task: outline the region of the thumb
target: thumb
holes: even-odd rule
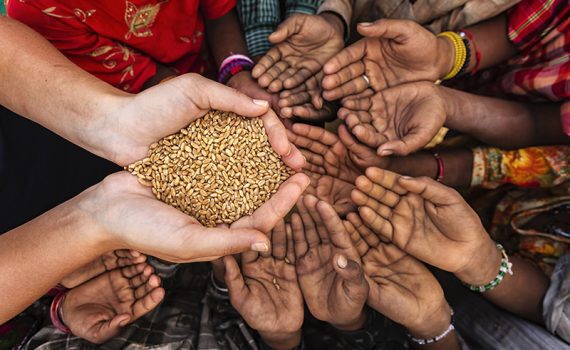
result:
[[[374,23],[359,23],[357,26],[357,31],[365,37],[372,37],[390,39],[400,42],[402,42],[409,38],[413,34],[414,30],[413,22],[404,20],[386,19],[376,20]]]
[[[268,39],[271,43],[276,44],[281,42],[292,36],[300,31],[302,21],[302,17],[296,16],[291,16],[281,23],[273,33],[269,35]]]
[[[118,334],[122,327],[126,326],[131,320],[131,317],[127,314],[119,314],[112,318],[112,319],[105,322],[101,322],[94,327],[92,335],[83,337],[91,342],[98,344],[104,343],[113,337]]]
[[[258,117],[263,115],[269,111],[269,102],[264,100],[253,99],[242,93],[232,88],[216,82],[204,78],[205,82],[197,86],[194,86],[194,90],[199,94],[206,98],[208,106],[200,106],[204,109],[214,109],[224,111],[231,111],[243,116],[250,117]]]
[[[226,285],[228,288],[232,300],[242,300],[245,296],[246,291],[247,293],[247,288],[245,284],[244,279],[236,260],[233,256],[224,256],[223,261],[225,268],[225,275],[224,277]]]
[[[336,254],[333,260],[334,262],[334,268],[337,273],[345,280],[345,285],[350,286],[355,286],[359,287],[366,282],[362,268],[359,264],[352,260],[347,259],[344,255],[340,254]]]

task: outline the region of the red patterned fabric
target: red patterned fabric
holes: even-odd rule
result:
[[[205,60],[200,56],[204,37],[204,19],[214,19],[222,16],[235,7],[236,0],[128,0],[124,1],[110,0],[77,0],[73,1],[53,0],[12,0],[7,3],[7,14],[33,28],[44,36],[72,61],[87,71],[115,86],[130,92],[139,92],[147,80],[156,74],[156,63],[172,67],[181,73],[193,72],[202,73],[205,68]]]

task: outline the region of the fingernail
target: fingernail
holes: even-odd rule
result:
[[[362,22],[358,24],[361,26],[369,26],[373,24],[370,22]]]
[[[409,176],[401,176],[402,179],[408,180],[412,180],[413,178]]]
[[[258,243],[253,243],[251,246],[251,250],[259,252],[265,252],[269,251],[268,245],[264,242],[256,242]]]
[[[342,255],[340,255],[337,260],[337,264],[339,267],[343,269],[346,268],[348,262],[346,258]]]
[[[283,157],[288,157],[292,152],[293,145],[290,143],[289,142],[289,147],[287,153],[283,155],[285,156]]]
[[[264,106],[264,107],[268,105],[268,101],[256,99],[253,99],[253,103],[260,106]]]
[[[380,155],[383,156],[389,156],[393,154],[393,151],[391,150],[385,150],[381,151]]]

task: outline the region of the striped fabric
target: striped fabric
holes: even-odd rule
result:
[[[249,53],[252,56],[257,56],[265,54],[272,46],[267,38],[285,18],[294,13],[315,14],[323,0],[239,0],[237,4],[237,11],[244,31]]]

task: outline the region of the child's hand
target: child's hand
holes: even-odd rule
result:
[[[306,82],[290,90],[284,90],[279,95],[280,116],[284,118],[298,118],[302,120],[321,122],[331,121],[336,119],[336,108],[335,103],[324,102],[321,96],[322,91],[319,83],[322,78],[322,73],[308,78]]]
[[[133,322],[155,308],[164,299],[165,291],[160,286],[160,278],[152,273],[153,268],[145,263],[115,269],[105,273],[74,288],[67,292],[61,306],[62,319],[74,335],[93,343],[103,343],[116,335],[126,325]]]
[[[308,195],[298,202],[299,214],[293,214],[291,222],[295,246],[296,270],[302,292],[308,307],[313,316],[320,320],[325,321],[340,329],[353,330],[361,328],[365,320],[363,308],[368,295],[368,285],[365,279],[360,263],[360,258],[341,220],[330,205],[312,196]]]
[[[342,217],[346,216],[347,214],[356,210],[356,207],[351,199],[351,191],[355,188],[353,184],[331,176],[311,172],[307,171],[306,173],[311,180],[310,186],[306,188],[306,193],[314,196],[318,199],[327,203],[332,206],[337,214]]]
[[[253,79],[250,71],[242,71],[232,77],[228,80],[227,85],[239,91],[252,98],[267,101],[271,104],[272,109],[278,111],[279,96],[268,92],[259,85],[256,80]]]
[[[429,82],[414,82],[400,85],[385,89],[371,96],[343,100],[343,106],[338,113],[339,117],[343,119],[353,135],[360,141],[369,146],[377,149],[378,156],[388,156],[393,154],[404,156],[419,150],[429,143],[445,123],[447,114],[445,99],[442,95],[438,86]]]
[[[296,14],[289,17],[279,25],[276,31],[270,35],[269,39],[275,46],[271,49],[259,60],[252,73],[261,86],[272,92],[280,92],[283,88],[288,89],[295,88],[320,71],[324,63],[344,47],[343,35],[326,19],[319,15],[312,15]]]
[[[424,80],[435,81],[446,75],[451,70],[453,57],[451,42],[444,38],[438,38],[419,24],[412,21],[386,19],[382,19],[368,25],[360,24],[356,30],[365,37],[345,49],[328,61],[324,66],[325,77],[322,83],[324,90],[323,97],[328,100],[334,100],[361,93],[370,87],[375,92],[407,82]],[[369,81],[362,77],[365,75]]]
[[[359,207],[359,214],[365,224],[380,236],[411,255],[429,264],[450,272],[459,273],[470,268],[470,264],[477,260],[477,256],[495,256],[497,250],[482,225],[478,216],[456,191],[428,178],[414,178],[403,177],[395,173],[377,168],[368,168],[365,176],[359,177],[356,182],[357,189],[352,192],[352,199]]]
[[[354,162],[349,150],[337,135],[320,127],[297,123],[293,125],[291,129],[288,133],[289,140],[299,148],[307,160],[306,167],[309,171],[328,175],[352,183],[363,173],[363,168]],[[339,128],[339,135],[349,141],[352,148],[361,157],[357,159],[365,159],[372,164],[376,166],[387,165],[382,162],[388,158],[377,157],[374,151],[367,147],[350,142],[352,139],[346,137],[348,133],[344,127]]]
[[[224,260],[226,271],[225,280],[229,290],[231,303],[249,326],[258,331],[266,343],[276,348],[284,347],[285,342],[289,342],[287,348],[295,347],[300,340],[300,331],[304,316],[304,307],[303,298],[298,283],[294,264],[293,241],[290,230],[286,230],[285,224],[282,220],[269,235],[272,242],[272,254],[259,255],[253,252],[249,252],[241,254],[241,272],[234,256],[226,256]]]

